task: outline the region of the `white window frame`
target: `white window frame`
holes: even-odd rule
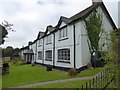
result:
[[[39,42],[39,46],[42,46],[42,40],[40,38]]]
[[[52,50],[49,50],[45,51],[45,60],[48,61],[52,61]],[[49,54],[49,55],[48,56],[48,54]]]
[[[69,62],[70,62],[70,49],[68,48],[64,48],[66,49],[59,49],[58,52],[58,61]]]
[[[43,56],[42,55],[42,51],[38,51],[38,60],[42,60]]]
[[[51,44],[52,42],[52,35],[48,35],[47,37],[46,35],[46,44]]]
[[[67,27],[65,27],[59,30],[59,40],[61,40],[67,38],[68,38],[68,34]]]

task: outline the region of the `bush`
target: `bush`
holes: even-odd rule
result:
[[[92,68],[92,64],[90,63],[88,63],[87,66],[88,69],[91,69]]]
[[[75,76],[79,73],[78,72],[75,68],[72,68],[68,70],[68,75],[71,76]]]
[[[34,61],[31,65],[31,66],[35,66],[35,62]]]
[[[26,63],[24,61],[20,60],[15,64],[18,65],[24,65]]]
[[[14,65],[18,66],[19,65],[24,65],[25,63],[26,62],[22,60],[18,60],[16,59],[11,61]]]
[[[2,69],[2,73],[3,75],[9,73],[9,67],[10,69],[9,63],[3,63]]]

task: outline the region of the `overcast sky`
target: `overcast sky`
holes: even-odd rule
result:
[[[45,31],[47,26],[49,25],[53,25],[54,26],[57,24],[60,17],[61,16],[63,16],[70,17],[84,9],[88,7],[93,4],[92,3],[91,0],[0,0],[0,23],[5,20],[15,25],[13,27],[16,32],[9,32],[8,38],[6,40],[4,44],[5,45],[1,45],[2,47],[13,46],[14,48],[19,47],[20,49],[23,45],[24,46],[28,45],[28,41],[32,41],[36,39],[37,36],[39,31]],[[120,0],[103,0],[104,3],[113,19],[116,25],[117,27],[118,25],[118,1],[120,1]]]

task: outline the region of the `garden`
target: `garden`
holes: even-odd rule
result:
[[[96,74],[102,70],[104,68],[97,68],[84,70],[83,72],[79,73],[75,76],[72,76],[68,75],[68,73],[67,72],[54,69],[52,71],[48,71],[47,72],[46,67],[41,66],[37,65],[33,66],[30,64],[18,65],[10,64],[10,69],[9,73],[2,76],[2,86],[3,88],[12,87],[23,85],[37,82],[42,82],[47,81],[58,80],[62,79],[75,78],[80,77],[91,76]]]

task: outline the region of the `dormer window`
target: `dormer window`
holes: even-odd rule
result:
[[[47,36],[46,37],[46,44],[51,44],[52,42],[52,37],[53,36],[49,35]]]
[[[68,37],[67,27],[65,27],[59,30],[59,40],[60,40],[64,39]]]

